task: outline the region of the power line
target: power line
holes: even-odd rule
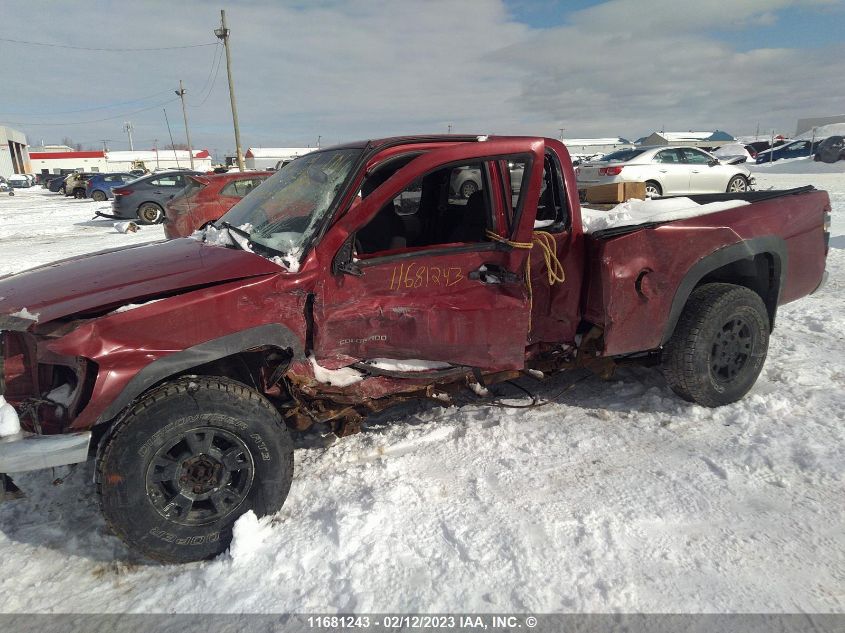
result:
[[[177,100],[177,98],[173,98],[162,102],[130,112],[119,114],[112,116],[93,120],[69,122],[57,123],[18,122],[3,122],[10,125],[29,126],[55,126],[76,125],[93,123],[121,118],[162,106]]]
[[[223,52],[223,46],[219,50],[219,55],[216,59],[216,69],[214,65],[212,65],[213,77],[207,92],[198,105],[194,106],[189,104],[189,107],[196,108],[203,106],[210,96],[212,94],[220,68],[222,64]],[[200,91],[202,93],[204,89]]]
[[[208,87],[214,73],[217,62],[218,55],[222,49],[222,45],[215,49],[211,67],[202,87],[199,91],[199,95],[200,94],[204,93]]]
[[[146,100],[150,99],[153,97],[168,93],[171,91],[169,90],[164,90],[147,96],[122,102],[118,102],[106,105],[89,107],[76,110],[45,113],[17,112],[4,112],[0,113],[6,115],[13,115],[30,114],[36,116],[52,116],[66,114],[70,114],[110,108]]]
[[[0,41],[19,44],[60,48],[79,50],[107,52],[138,52],[168,50],[183,49],[213,46],[217,46],[219,42],[206,43],[200,44],[163,47],[133,48],[99,48],[39,42],[12,39],[8,38],[0,38]]]

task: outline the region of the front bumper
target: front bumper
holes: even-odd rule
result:
[[[14,435],[0,438],[0,473],[24,472],[80,463],[87,460],[92,435],[90,431],[53,435],[39,435],[23,431]]]

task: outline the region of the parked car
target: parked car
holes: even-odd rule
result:
[[[15,195],[13,193],[12,187],[4,177],[0,176],[0,192],[11,192],[11,195]]]
[[[8,183],[14,188],[30,188],[32,185],[30,179],[24,174],[11,174],[8,179]]]
[[[211,221],[215,221],[223,215],[233,206],[269,177],[273,172],[268,171],[241,172],[237,171],[223,174],[214,174],[199,176],[188,176],[188,185],[165,205],[164,232],[168,239],[188,236],[196,230]]]
[[[840,160],[845,160],[845,137],[838,135],[834,135],[823,140],[818,146],[814,155],[814,160],[829,163],[834,163]]]
[[[815,292],[824,282],[829,239],[830,200],[826,192],[806,188],[692,196],[692,205],[740,199],[749,205],[585,233],[568,152],[558,140],[532,137],[408,137],[368,141],[314,151],[275,173],[197,239],[181,239],[78,256],[0,279],[0,324],[5,352],[5,399],[20,412],[24,429],[0,441],[0,473],[16,473],[94,460],[96,494],[107,525],[135,551],[164,562],[188,562],[212,557],[228,548],[236,519],[251,510],[260,517],[280,511],[290,490],[294,468],[292,432],[321,422],[340,436],[358,431],[364,416],[412,397],[449,401],[448,393],[508,380],[531,368],[544,374],[584,368],[609,377],[617,362],[660,365],[669,387],[682,399],[710,408],[738,401],[752,388],[763,367],[778,306]],[[456,165],[473,165],[493,175],[494,191],[479,191],[458,205],[442,194]],[[503,160],[526,164],[518,212],[512,206]],[[420,191],[413,224],[397,221],[394,200],[407,190]],[[539,236],[533,229],[540,219],[548,223]]]
[[[584,163],[576,169],[578,188],[621,182],[645,182],[646,194],[651,197],[669,195],[731,192],[745,192],[754,184],[750,171],[742,165],[724,165],[714,156],[696,147],[675,146],[646,146],[637,148],[620,150],[604,156],[601,161]]]
[[[48,189],[51,181],[57,178],[63,178],[66,176],[62,174],[53,174],[47,173],[49,174],[43,174],[39,177],[40,183],[43,188]]]
[[[460,198],[468,199],[477,191],[483,188],[483,181],[480,169],[468,166],[455,169],[452,173],[450,179],[450,196]],[[518,194],[523,175],[524,163],[509,163],[510,178],[513,185],[512,189],[514,194]]]
[[[72,196],[75,198],[86,198],[86,188],[87,180],[94,176],[99,175],[97,172],[76,172],[68,175],[65,180],[64,191],[65,196]]]
[[[732,165],[739,164],[752,160],[752,156],[745,146],[739,143],[730,143],[717,148],[711,153],[723,163]]]
[[[60,193],[64,194],[66,190],[66,182],[69,176],[68,174],[62,174],[50,180],[47,187],[49,192]]]
[[[95,201],[104,201],[113,197],[112,190],[117,187],[122,186],[136,179],[136,177],[129,173],[108,173],[104,174],[95,174],[86,181],[86,197],[92,198]]]
[[[201,172],[186,170],[170,170],[172,171],[154,173],[140,178],[112,190],[113,197],[112,210],[111,214],[98,211],[97,215],[118,219],[137,220],[142,224],[154,224],[162,222],[164,218],[164,205],[188,184],[188,175],[202,175]]]
[[[799,140],[786,143],[780,146],[761,151],[757,153],[755,160],[757,164],[771,162],[783,159],[802,158],[813,156],[818,146],[823,141],[820,139],[814,142],[807,140]]]

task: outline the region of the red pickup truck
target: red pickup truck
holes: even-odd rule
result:
[[[548,138],[435,136],[384,139],[329,148],[304,155],[269,178],[213,225],[194,237],[85,255],[0,279],[0,391],[5,397],[6,435],[0,439],[0,474],[96,460],[95,484],[107,522],[124,541],[147,556],[170,563],[207,558],[226,549],[236,517],[251,509],[261,516],[281,509],[294,476],[291,431],[326,422],[340,435],[356,431],[363,416],[407,398],[429,397],[443,400],[460,388],[477,390],[532,368],[547,373],[581,367],[607,375],[618,362],[662,365],[669,386],[683,399],[711,407],[733,402],[749,391],[762,368],[778,306],[816,291],[825,276],[830,206],[827,194],[810,188],[693,196],[696,205],[737,199],[742,206],[682,219],[667,219],[585,233],[570,156],[562,143]],[[454,191],[455,171],[479,173],[475,192]],[[8,475],[1,475],[6,494],[19,492]],[[23,428],[7,430],[16,413]]]

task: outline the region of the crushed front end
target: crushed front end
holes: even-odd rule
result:
[[[69,423],[84,404],[90,372],[89,362],[84,359],[62,357],[51,353],[40,341],[40,337],[28,331],[33,320],[18,317],[2,316],[0,320],[0,394],[7,407],[12,407],[20,422],[0,437],[0,501],[20,495],[9,474],[80,463],[87,460],[91,436],[91,431],[64,433]]]

